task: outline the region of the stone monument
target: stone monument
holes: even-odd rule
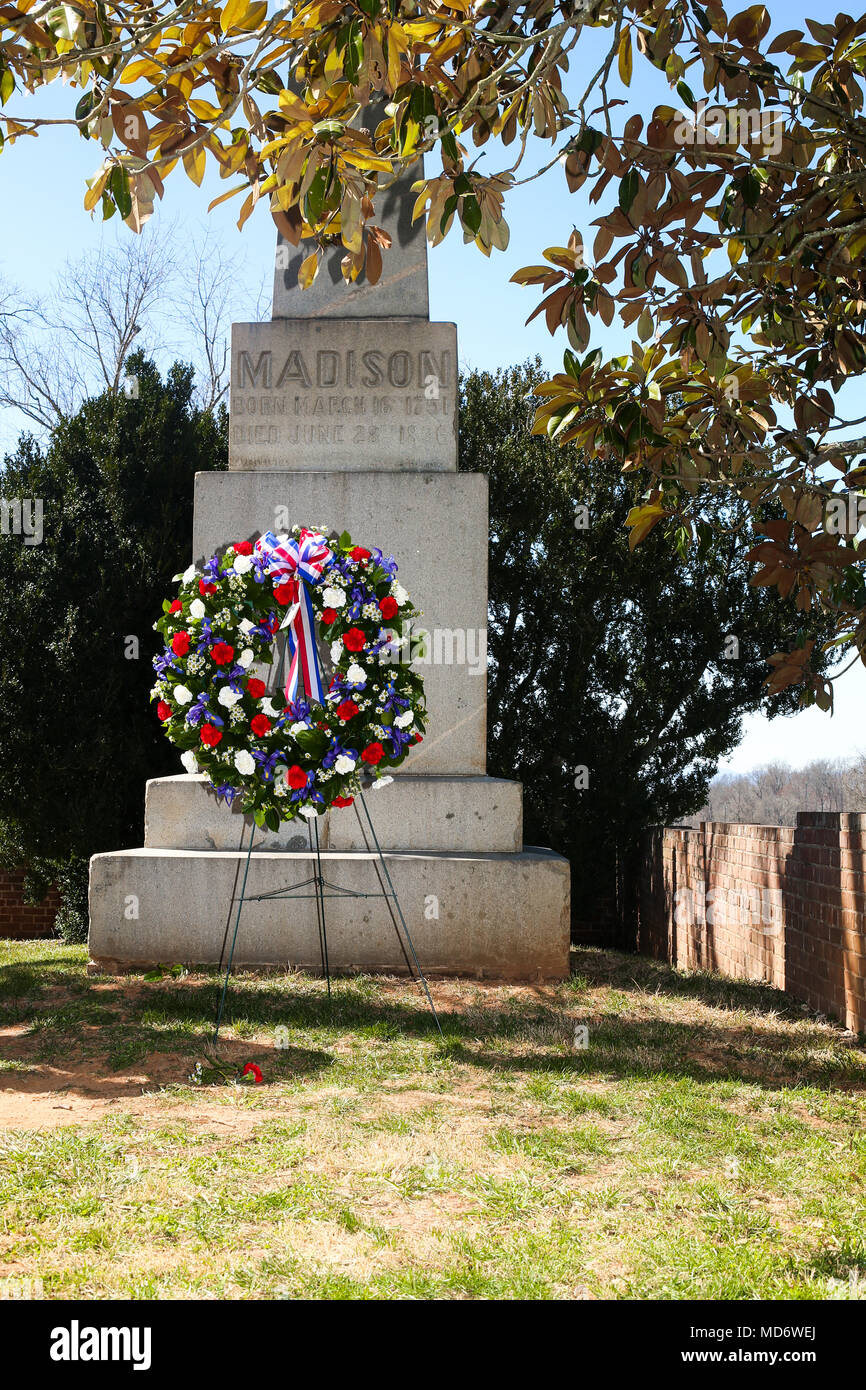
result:
[[[229,471],[196,475],[193,554],[199,564],[228,542],[301,524],[324,525],[394,555],[427,634],[421,661],[430,718],[427,734],[386,787],[366,797],[424,972],[532,980],[564,977],[569,969],[569,867],[563,857],[522,844],[522,789],[520,783],[486,777],[487,478],[457,471],[457,349],[455,324],[429,322],[426,246],[422,223],[411,225],[407,176],[386,193],[377,220],[392,236],[380,283],[345,286],[339,272],[340,246],[329,251],[311,290],[299,289],[296,270],[305,252],[278,241],[272,321],[232,326]],[[218,803],[204,776],[180,775],[147,783],[145,847],[94,856],[90,876],[90,952],[95,965],[111,970],[162,963],[217,964],[248,836],[242,815]],[[235,965],[320,967],[315,900],[283,900],[244,905]],[[329,963],[337,969],[399,972],[404,963],[383,898],[327,899]],[[310,877],[312,859],[305,822],[292,821],[257,835],[247,893],[264,894]],[[328,880],[360,892],[377,892],[376,865],[352,808],[330,811],[318,821]]]

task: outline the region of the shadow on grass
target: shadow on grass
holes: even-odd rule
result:
[[[760,1015],[776,1015],[791,1020],[802,1020],[802,1006],[790,996],[770,985],[757,981],[739,980],[707,972],[685,973],[650,957],[590,948],[572,948],[572,976],[584,979],[590,987],[606,987],[660,994],[701,1003],[708,1007],[730,1010],[743,1010]]]
[[[621,953],[587,949],[574,952],[575,975],[567,983],[497,996],[487,987],[475,998],[438,1010],[446,1038],[442,1051],[458,1064],[484,1070],[608,1078],[663,1076],[708,1081],[733,1080],[775,1090],[792,1084],[823,1089],[866,1090],[866,1057],[838,1034],[817,1026],[786,996],[768,986],[707,975],[682,975],[660,962]],[[49,1062],[73,1048],[116,1071],[137,1065],[150,1076],[152,1055],[200,1055],[210,1042],[221,980],[216,972],[146,983],[140,976],[67,978],[70,965],[47,958],[0,967],[0,1021],[23,1023],[31,1046],[22,1050]],[[266,1056],[270,1080],[314,1075],[336,1060],[322,1049],[297,1047],[285,1052],[252,1036],[280,1027],[337,1036],[343,1032],[385,1041],[408,1037],[439,1043],[436,1025],[421,993],[414,1001],[369,977],[335,979],[330,1003],[321,982],[304,975],[238,976],[231,981],[226,1011],[220,1054],[256,1061]],[[697,1005],[684,1020],[646,1016],[655,995]],[[575,1021],[588,1024],[589,1048],[570,1052],[570,1030]],[[5,1073],[4,1084],[22,1090],[34,1089],[33,1075]],[[3,1055],[22,1056],[21,1034],[3,1045]],[[128,1080],[118,1077],[118,1094],[128,1093]],[[701,1006],[717,1011],[711,1018],[701,1014]],[[797,1024],[773,1030],[774,1021]],[[610,996],[592,994],[601,989],[615,992]],[[618,1010],[616,992],[625,996]]]

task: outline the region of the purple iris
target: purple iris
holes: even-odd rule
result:
[[[347,682],[340,676],[335,674],[332,681],[326,696],[327,702],[339,702],[345,698],[350,692],[351,688]]]
[[[333,738],[331,743],[322,760],[322,764],[325,769],[329,769],[333,767],[338,757],[345,756],[352,758],[357,762],[359,754],[356,750],[348,748],[342,746],[337,738]]]
[[[360,618],[362,609],[365,602],[369,601],[369,592],[361,585],[355,584],[352,589],[351,594],[351,601],[347,610],[347,618],[354,621]]]
[[[411,742],[413,736],[395,725],[391,725],[388,730],[388,736],[392,744],[394,751],[394,756],[399,756],[402,750],[407,744]]]
[[[383,708],[392,712],[407,709],[410,704],[409,700],[397,694],[394,688],[394,676],[388,678],[388,681],[384,691],[381,696],[381,703]]]
[[[182,668],[174,658],[174,654],[170,648],[166,646],[164,653],[154,657],[152,663],[154,668],[158,675],[163,676],[168,670],[173,669],[182,675]]]
[[[215,555],[203,566],[203,575],[208,577],[209,582],[216,583],[229,572],[220,568],[219,557]]]
[[[209,618],[205,617],[202,621],[201,628],[201,637],[196,647],[196,653],[201,654],[208,650],[213,641],[213,636],[211,623]]]
[[[304,800],[308,800],[316,804],[323,804],[323,796],[315,789],[315,774],[311,772],[307,774],[306,781],[303,787],[292,791],[289,801],[296,802]]]
[[[186,723],[193,725],[198,725],[206,715],[208,722],[218,727],[224,727],[224,720],[209,710],[208,706],[209,697],[206,692],[202,692],[191,707],[186,716]]]
[[[243,695],[244,691],[240,682],[247,674],[246,668],[238,664],[234,664],[231,668],[219,668],[214,672],[213,677],[214,681],[221,680],[227,682],[229,688],[235,693]]]
[[[374,547],[371,551],[371,556],[373,560],[392,580],[396,577],[398,566],[393,556],[385,557],[380,549]]]
[[[308,701],[301,699],[297,699],[289,702],[286,708],[286,712],[295,722],[308,721],[310,720],[311,707]]]
[[[234,787],[230,784],[225,784],[215,788],[218,803],[225,800],[230,806],[235,799],[243,794],[243,789]]]
[[[254,750],[252,756],[259,765],[259,773],[264,783],[271,783],[274,779],[275,768],[278,764],[286,762],[286,755],[281,749],[269,755],[260,750]]]
[[[273,642],[275,638],[276,615],[274,611],[270,612],[268,620],[257,625],[252,628],[249,633],[249,637],[257,636],[262,640],[269,643]]]

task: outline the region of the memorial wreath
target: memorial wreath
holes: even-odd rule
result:
[[[419,615],[397,578],[397,563],[377,550],[356,545],[348,533],[325,535],[322,530],[296,526],[290,535],[263,534],[255,542],[237,541],[198,569],[192,565],[180,576],[177,597],[163,604],[163,615],[153,626],[165,637],[165,650],[153,660],[158,679],[151,693],[168,739],[179,748],[186,771],[206,773],[221,800],[235,802],[260,825],[277,831],[281,821],[351,805],[364,777],[377,786],[391,780],[384,771],[400,765],[427,725],[423,680],[408,662],[411,620]],[[288,670],[284,691],[270,691],[255,670],[274,666],[277,638],[286,630]],[[325,691],[317,652],[317,635],[329,645],[334,674]]]

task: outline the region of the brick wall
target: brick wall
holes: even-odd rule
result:
[[[769,982],[859,1032],[866,1030],[866,814],[798,813],[795,828],[706,822],[698,829],[665,828],[648,832],[643,845],[638,900],[638,950],[682,967],[716,970],[735,977]]]
[[[0,938],[26,939],[52,936],[55,916],[60,904],[56,889],[52,887],[42,902],[34,904],[25,903],[23,896],[24,870],[8,871],[0,870]]]

